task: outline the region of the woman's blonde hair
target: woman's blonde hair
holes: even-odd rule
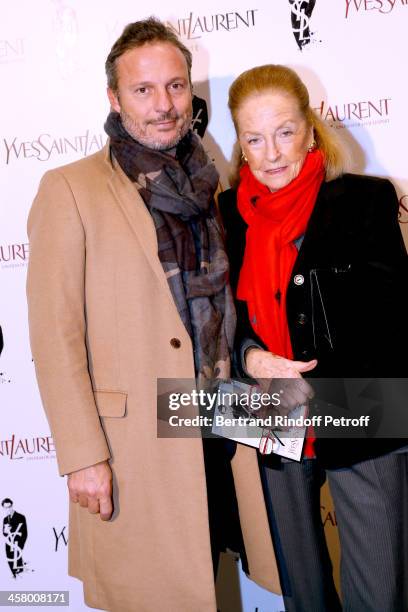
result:
[[[326,181],[333,180],[345,172],[349,166],[349,156],[343,144],[338,137],[334,129],[327,125],[315,112],[310,106],[309,94],[307,88],[294,70],[282,65],[267,64],[247,70],[237,77],[230,87],[228,105],[230,109],[237,135],[239,134],[238,125],[238,112],[243,103],[250,97],[270,91],[293,97],[298,102],[300,110],[308,125],[312,126],[317,147],[322,151],[324,158]],[[240,160],[236,159],[233,179],[238,175]]]

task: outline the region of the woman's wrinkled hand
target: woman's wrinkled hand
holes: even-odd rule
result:
[[[307,362],[291,360],[264,350],[256,348],[250,348],[246,354],[246,369],[250,376],[257,380],[263,391],[270,394],[279,393],[280,405],[276,408],[276,412],[282,415],[287,415],[298,406],[307,405],[309,401],[314,395],[313,387],[302,377],[303,373],[313,370],[317,364],[316,359]]]

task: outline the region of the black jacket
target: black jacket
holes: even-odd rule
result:
[[[293,269],[287,292],[287,316],[293,350],[295,359],[306,361],[317,357],[318,365],[311,375],[315,377],[406,377],[408,370],[406,353],[408,349],[408,332],[401,320],[408,307],[408,259],[398,222],[398,200],[392,184],[385,179],[346,174],[336,180],[322,184]],[[407,439],[355,440],[336,440],[323,438],[316,441],[316,454],[326,467],[346,466],[367,458],[377,456],[408,444]],[[235,294],[245,247],[246,225],[236,208],[236,192],[229,190],[219,196],[219,205],[226,235],[226,246],[230,259],[230,280]],[[238,319],[236,346],[238,352],[244,338],[252,338],[263,346],[249,322],[246,303],[236,300]]]

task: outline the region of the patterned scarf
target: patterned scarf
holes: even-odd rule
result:
[[[109,136],[111,151],[128,178],[135,183],[152,216],[156,229],[158,245],[158,255],[164,270],[174,300],[181,318],[193,342],[196,376],[200,384],[213,378],[227,378],[230,374],[230,355],[232,350],[236,319],[233,298],[228,282],[228,262],[219,225],[216,218],[214,195],[218,182],[218,173],[206,154],[198,137],[190,130],[177,145],[175,157],[165,151],[158,151],[142,145],[133,139],[124,128],[118,113],[110,112],[105,125],[105,130]]]

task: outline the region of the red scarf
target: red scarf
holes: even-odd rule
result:
[[[291,274],[298,252],[294,241],[304,234],[324,176],[323,156],[318,149],[307,155],[299,175],[286,186],[274,192],[270,192],[268,188],[256,179],[246,163],[240,171],[241,180],[238,190],[238,210],[248,226],[246,237],[246,247],[237,290],[237,298],[247,302],[249,315],[253,329],[266,345],[269,351],[290,359],[293,357],[286,312],[286,299],[287,289]]]
[[[308,154],[299,175],[286,186],[273,193],[255,178],[246,163],[240,171],[241,180],[238,190],[238,210],[248,226],[246,237],[246,247],[237,290],[237,298],[247,302],[249,315],[252,327],[266,345],[269,351],[293,360],[293,353],[290,338],[286,312],[286,294],[291,274],[298,252],[294,241],[304,234],[324,176],[323,157],[319,149]],[[309,427],[303,456],[310,458],[315,456],[314,447],[315,439],[313,429]]]

